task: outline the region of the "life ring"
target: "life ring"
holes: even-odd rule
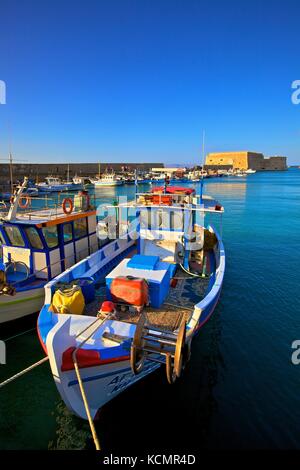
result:
[[[19,199],[19,207],[23,209],[26,209],[28,207],[30,200],[28,196],[24,196]],[[25,200],[25,203],[22,203],[23,200]]]
[[[62,207],[65,214],[68,215],[72,213],[73,209],[73,202],[71,198],[65,198],[62,203]]]

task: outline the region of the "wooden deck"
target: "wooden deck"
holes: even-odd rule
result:
[[[194,305],[202,300],[206,294],[209,282],[209,278],[192,278],[179,269],[176,276],[177,282],[176,287],[170,287],[170,291],[168,296],[160,309],[156,309],[149,306],[144,308],[143,312],[146,313],[149,325],[155,327],[168,331],[173,331],[177,329],[183,318],[187,323],[190,319],[194,309]],[[84,314],[92,316],[96,316],[102,303],[105,299],[105,285],[101,284],[98,288],[96,294],[96,301],[86,305]],[[133,309],[127,307],[125,311],[121,310],[119,305],[115,319],[133,324],[137,323],[141,315]]]

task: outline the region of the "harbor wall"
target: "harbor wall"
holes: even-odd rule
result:
[[[18,180],[22,181],[25,175],[31,179],[41,181],[43,181],[48,175],[58,176],[64,179],[67,178],[68,168],[68,163],[15,163],[13,166],[13,178],[15,184]],[[153,166],[164,168],[164,163],[101,163],[101,172],[103,172],[107,169],[112,169],[115,171],[122,171],[122,167],[126,167],[130,171],[134,171],[136,169],[142,171],[150,171]],[[99,163],[69,163],[69,170],[70,178],[76,176],[95,176],[99,170]],[[10,181],[10,172],[8,163],[0,163],[0,185],[8,185]]]

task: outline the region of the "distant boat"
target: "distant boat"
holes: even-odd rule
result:
[[[73,179],[73,183],[76,184],[80,184],[87,188],[88,187],[92,187],[93,185],[90,178],[88,177],[84,177],[75,175],[75,177]]]
[[[250,169],[249,169],[244,172],[247,174],[252,174],[256,173],[256,170]]]
[[[40,192],[50,192],[71,191],[79,191],[83,189],[83,184],[76,184],[73,182],[63,182],[57,177],[53,177],[51,176],[46,178],[46,182],[38,183],[36,186]]]
[[[105,173],[101,177],[94,180],[91,180],[95,187],[107,187],[118,186],[123,184],[123,181],[119,180],[116,176],[115,173]]]

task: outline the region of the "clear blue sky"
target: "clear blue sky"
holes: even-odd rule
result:
[[[300,1],[291,1],[169,0],[72,0],[0,0],[0,78],[7,84],[7,105],[0,105],[0,158],[7,156],[10,133],[15,157],[32,161],[147,161],[171,163],[201,162],[202,129],[206,129],[206,151],[252,150],[263,152],[267,155],[278,154],[288,155],[290,164],[300,162],[300,107],[291,103],[291,83],[300,77]]]

